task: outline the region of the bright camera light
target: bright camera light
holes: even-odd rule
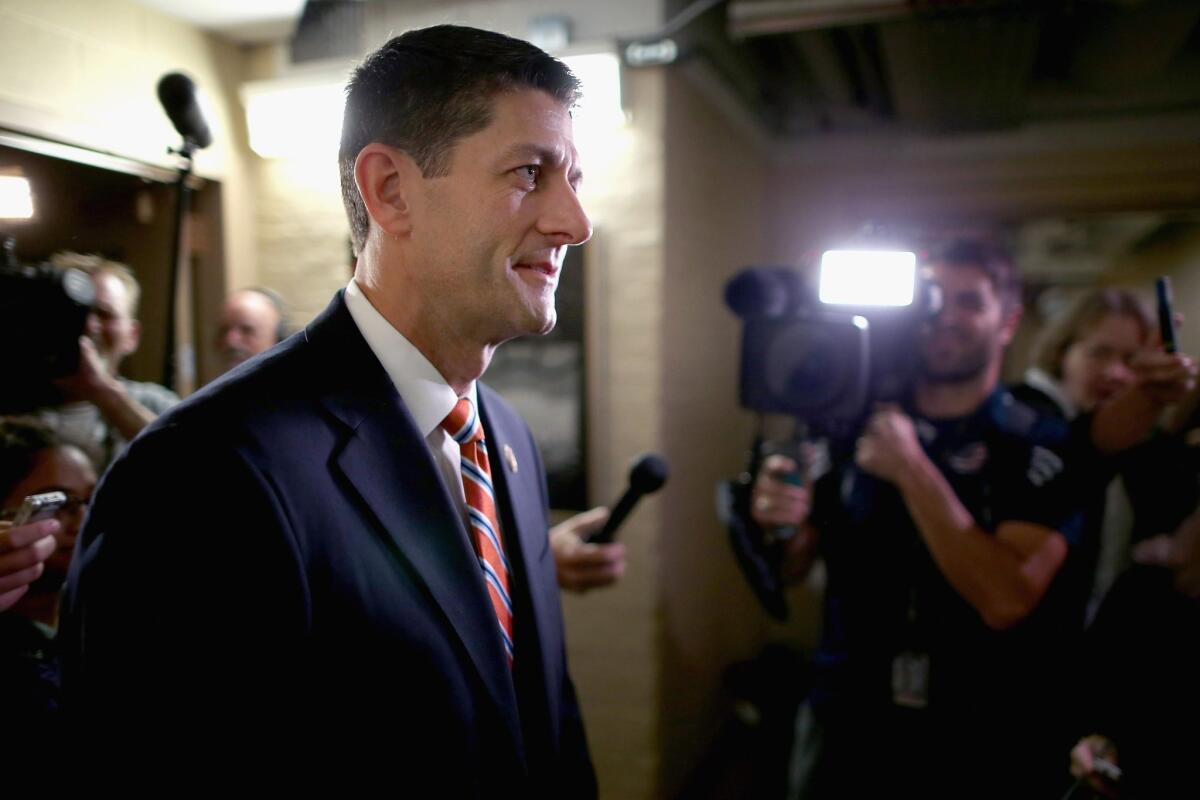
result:
[[[20,176],[0,175],[0,219],[30,219],[34,214],[31,189],[28,179]]]
[[[821,262],[819,297],[823,303],[862,306],[905,306],[913,303],[916,271],[916,257],[914,253],[900,251],[832,250],[824,252]]]

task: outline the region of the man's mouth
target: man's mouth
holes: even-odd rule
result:
[[[555,266],[552,261],[532,261],[530,262],[518,262],[513,265],[513,269],[519,271],[526,271],[537,275],[549,280],[555,278],[559,271],[559,267]]]

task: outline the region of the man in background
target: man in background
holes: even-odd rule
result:
[[[228,371],[284,340],[290,333],[287,317],[288,309],[282,297],[274,290],[264,287],[251,287],[231,293],[222,306],[221,321],[216,340],[216,348],[222,359],[223,370]]]

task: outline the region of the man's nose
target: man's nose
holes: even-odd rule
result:
[[[99,316],[94,312],[88,312],[85,322],[84,334],[95,341],[99,338],[101,330],[101,322]]]
[[[576,190],[568,183],[564,181],[550,199],[550,204],[541,218],[539,226],[540,232],[555,239],[555,246],[583,244],[592,236],[592,224],[582,205]]]

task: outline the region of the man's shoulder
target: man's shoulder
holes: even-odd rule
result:
[[[1059,413],[1055,413],[1038,403],[1037,396],[1017,389],[1001,388],[986,402],[986,418],[993,437],[1017,449],[1029,450],[1037,447],[1061,450],[1068,446],[1072,429],[1070,423]]]
[[[242,366],[220,377],[169,409],[147,428],[146,435],[150,436],[166,430],[194,432],[207,437],[223,437],[249,430],[268,431],[273,421],[291,420],[313,408],[313,399],[318,395],[323,384],[318,366],[302,341],[274,351],[267,357]]]

